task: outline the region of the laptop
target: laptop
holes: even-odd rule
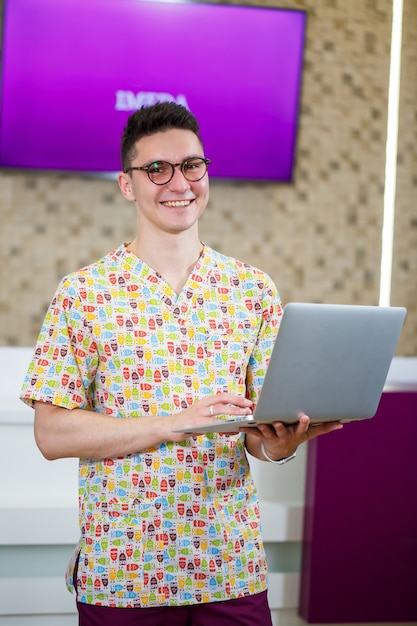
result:
[[[297,422],[300,413],[308,414],[313,424],[334,421],[346,422],[371,418],[375,415],[406,315],[406,309],[402,307],[386,307],[336,304],[290,303],[285,306],[279,330],[256,407],[252,415],[218,419],[203,426],[177,430],[184,433],[235,432],[241,428],[279,421],[289,424]]]

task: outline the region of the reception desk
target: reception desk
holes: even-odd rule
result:
[[[372,419],[345,425],[344,429],[308,443],[300,603],[300,615],[307,623],[412,622],[417,619],[417,378],[415,383],[392,383],[383,393],[376,416]]]

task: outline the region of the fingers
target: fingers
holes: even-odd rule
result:
[[[310,419],[307,415],[303,414],[300,416],[298,424],[296,425],[295,434],[300,443],[311,440],[321,435],[343,428],[343,424],[339,422],[330,422],[318,424],[311,424]]]
[[[343,427],[343,423],[339,422],[328,422],[321,424],[313,425],[309,428],[308,433],[308,440],[313,439],[321,435],[329,433],[337,430],[341,430]]]
[[[299,439],[299,443],[313,439],[321,435],[343,428],[343,424],[339,422],[329,422],[318,424],[311,424],[310,418],[304,414],[300,414],[298,423],[294,426],[295,430],[294,435]],[[292,427],[286,427],[282,425],[287,430]],[[278,426],[277,434],[281,430]]]
[[[299,415],[299,420],[298,424],[297,429],[300,434],[304,434],[308,432],[310,425],[310,419],[307,415],[303,414]]]
[[[206,397],[200,400],[199,404],[201,405],[204,412],[204,416],[209,417],[217,417],[221,415],[246,415],[251,413],[253,405],[252,401],[242,396],[238,396],[233,394],[224,393]]]
[[[281,422],[275,422],[271,425],[259,424],[255,427],[242,429],[243,432],[257,436],[271,442],[277,438],[283,441],[287,441],[291,440],[297,445],[320,436],[343,428],[343,424],[339,422],[329,422],[321,424],[315,424],[311,425],[308,416],[302,414],[298,423],[293,425],[286,425]]]
[[[272,440],[273,438],[285,436],[284,435],[286,431],[286,427],[281,423],[276,422],[272,426],[265,424],[258,424],[257,429],[260,433],[263,438]]]

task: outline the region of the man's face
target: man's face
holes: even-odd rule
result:
[[[209,195],[209,185],[207,173],[200,181],[190,182],[185,178],[180,168],[176,167],[172,179],[164,185],[156,185],[149,178],[147,172],[134,170],[127,174],[120,175],[119,182],[123,195],[129,200],[134,200],[138,211],[139,227],[142,229],[148,227],[174,233],[185,231],[196,225],[199,218],[207,206]],[[136,156],[130,166],[148,166],[156,161],[166,161],[172,164],[180,163],[191,157],[204,157],[203,149],[196,135],[190,130],[173,129],[141,138],[136,144]]]

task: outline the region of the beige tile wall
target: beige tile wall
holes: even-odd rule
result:
[[[307,9],[308,17],[305,62],[295,178],[291,185],[212,182],[210,204],[201,222],[201,236],[208,244],[268,271],[278,284],[284,303],[292,300],[378,304],[383,206],[388,79],[391,24],[391,0],[277,0],[258,4]],[[0,171],[0,345],[33,345],[45,311],[61,275],[97,258],[120,243],[134,237],[134,209],[121,198],[115,181],[57,174],[41,174]],[[417,2],[405,0],[405,20],[399,161],[394,273],[393,303],[408,306],[409,314],[398,351],[402,355],[417,355],[417,240],[416,190],[417,186],[417,80]]]

